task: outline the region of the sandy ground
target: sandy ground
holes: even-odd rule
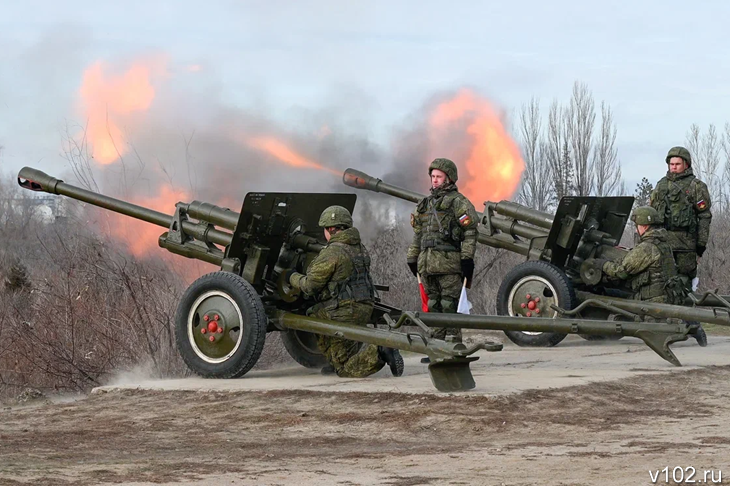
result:
[[[509,345],[500,353],[485,353],[472,366],[478,388],[463,394],[438,394],[416,356],[408,357],[405,377],[393,378],[385,371],[365,380],[343,380],[300,368],[286,368],[252,373],[239,380],[181,380],[121,382],[97,389],[87,397],[9,404],[0,409],[0,484],[129,484],[254,485],[265,484],[350,485],[484,484],[493,485],[678,484],[682,476],[702,485],[721,474],[726,485],[730,480],[730,337],[711,336],[711,345],[704,349],[689,341],[673,346],[684,367],[678,368],[666,363],[637,340],[629,339],[603,344],[590,343],[573,336],[553,349],[524,349]],[[668,467],[669,483],[662,471],[655,483],[649,476]]]

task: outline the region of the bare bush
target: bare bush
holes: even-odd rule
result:
[[[177,299],[181,292],[181,282],[153,262],[139,262],[120,252],[98,236],[80,229],[50,225],[36,235],[41,250],[31,273],[32,291],[23,301],[17,292],[9,296],[9,333],[13,346],[10,355],[3,358],[13,364],[11,373],[0,373],[3,385],[12,388],[29,385],[41,389],[84,391],[102,383],[118,370],[140,363],[148,363],[156,376],[180,375],[185,370],[175,349],[173,319]]]

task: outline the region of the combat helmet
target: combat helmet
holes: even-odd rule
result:
[[[349,228],[353,226],[353,220],[350,212],[344,207],[338,205],[334,205],[325,209],[321,214],[319,221],[319,226],[323,228],[334,227],[342,227]]]
[[[676,146],[671,148],[668,152],[666,159],[667,165],[672,157],[679,157],[683,159],[687,164],[690,168],[692,163],[691,156],[689,150],[684,147],[680,146]]]
[[[632,222],[638,225],[654,225],[659,223],[659,215],[658,211],[654,208],[650,206],[643,206],[635,208],[630,218]]]
[[[429,167],[428,172],[430,176],[432,170],[437,169],[442,171],[448,176],[451,181],[455,183],[458,178],[458,173],[457,168],[454,162],[449,159],[443,158],[437,158],[432,161]]]

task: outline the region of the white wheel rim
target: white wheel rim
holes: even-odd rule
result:
[[[533,275],[532,275],[521,278],[515,285],[513,285],[508,297],[508,312],[510,316],[517,316],[514,311],[513,304],[515,296],[519,288],[526,283],[535,281],[539,282],[549,289],[552,294],[552,297],[546,297],[554,300],[555,305],[560,306],[560,304],[555,287],[545,278]],[[528,335],[540,335],[544,332],[524,331],[518,331]],[[555,318],[557,314],[557,311],[553,311],[551,318]],[[541,298],[545,297],[543,294]]]
[[[226,293],[219,291],[210,291],[203,294],[197,298],[191,307],[187,319],[187,331],[190,345],[197,356],[202,360],[208,363],[215,364],[224,362],[234,355],[239,348],[243,337],[243,322],[241,310],[237,303]],[[201,351],[194,340],[193,321],[196,311],[200,304],[204,300],[214,296],[222,297],[231,303],[235,309],[238,316],[239,326],[238,338],[234,347],[228,354],[220,358],[212,358]]]

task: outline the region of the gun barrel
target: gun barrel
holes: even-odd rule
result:
[[[496,215],[490,219],[491,226],[509,235],[518,236],[530,239],[539,238],[547,238],[548,232],[541,228],[527,226],[515,220],[503,218]],[[480,220],[482,217],[480,214]]]
[[[532,210],[518,204],[507,201],[502,201],[498,203],[487,202],[487,206],[504,216],[534,224],[537,228],[524,225],[517,221],[513,221],[498,217],[491,220],[492,227],[511,235],[524,237],[529,239],[547,236],[553,220],[552,215],[539,211]],[[346,185],[357,188],[386,194],[418,204],[426,195],[386,183],[380,179],[349,167],[343,174],[343,181]],[[480,240],[483,244],[491,245],[491,240]],[[484,216],[482,212],[477,212],[480,219]]]
[[[186,210],[190,216],[196,219],[205,221],[213,224],[233,231],[237,226],[240,214],[229,209],[214,205],[210,203],[195,200],[185,205]]]
[[[18,174],[18,182],[21,187],[31,190],[66,196],[86,203],[141,220],[166,228],[171,227],[173,216],[101,194],[66,183],[39,170],[25,166]],[[212,228],[206,232],[206,237],[210,242],[224,246],[230,245],[232,238],[232,234]],[[194,233],[196,229],[195,223],[184,221],[183,230]],[[195,201],[187,205],[197,208],[207,204]]]
[[[491,209],[495,212],[508,217],[535,225],[545,229],[550,230],[552,226],[554,218],[552,214],[532,209],[510,201],[502,201],[498,203],[487,202],[487,207]]]
[[[500,234],[490,235],[484,232],[478,231],[477,236],[477,241],[490,247],[503,249],[534,259],[541,259],[542,251],[536,248],[531,248],[529,244],[522,241],[517,241],[505,234]]]
[[[343,181],[346,185],[375,192],[380,192],[415,203],[421,202],[425,195],[383,182],[381,179],[371,176],[363,172],[349,168],[343,174]]]

